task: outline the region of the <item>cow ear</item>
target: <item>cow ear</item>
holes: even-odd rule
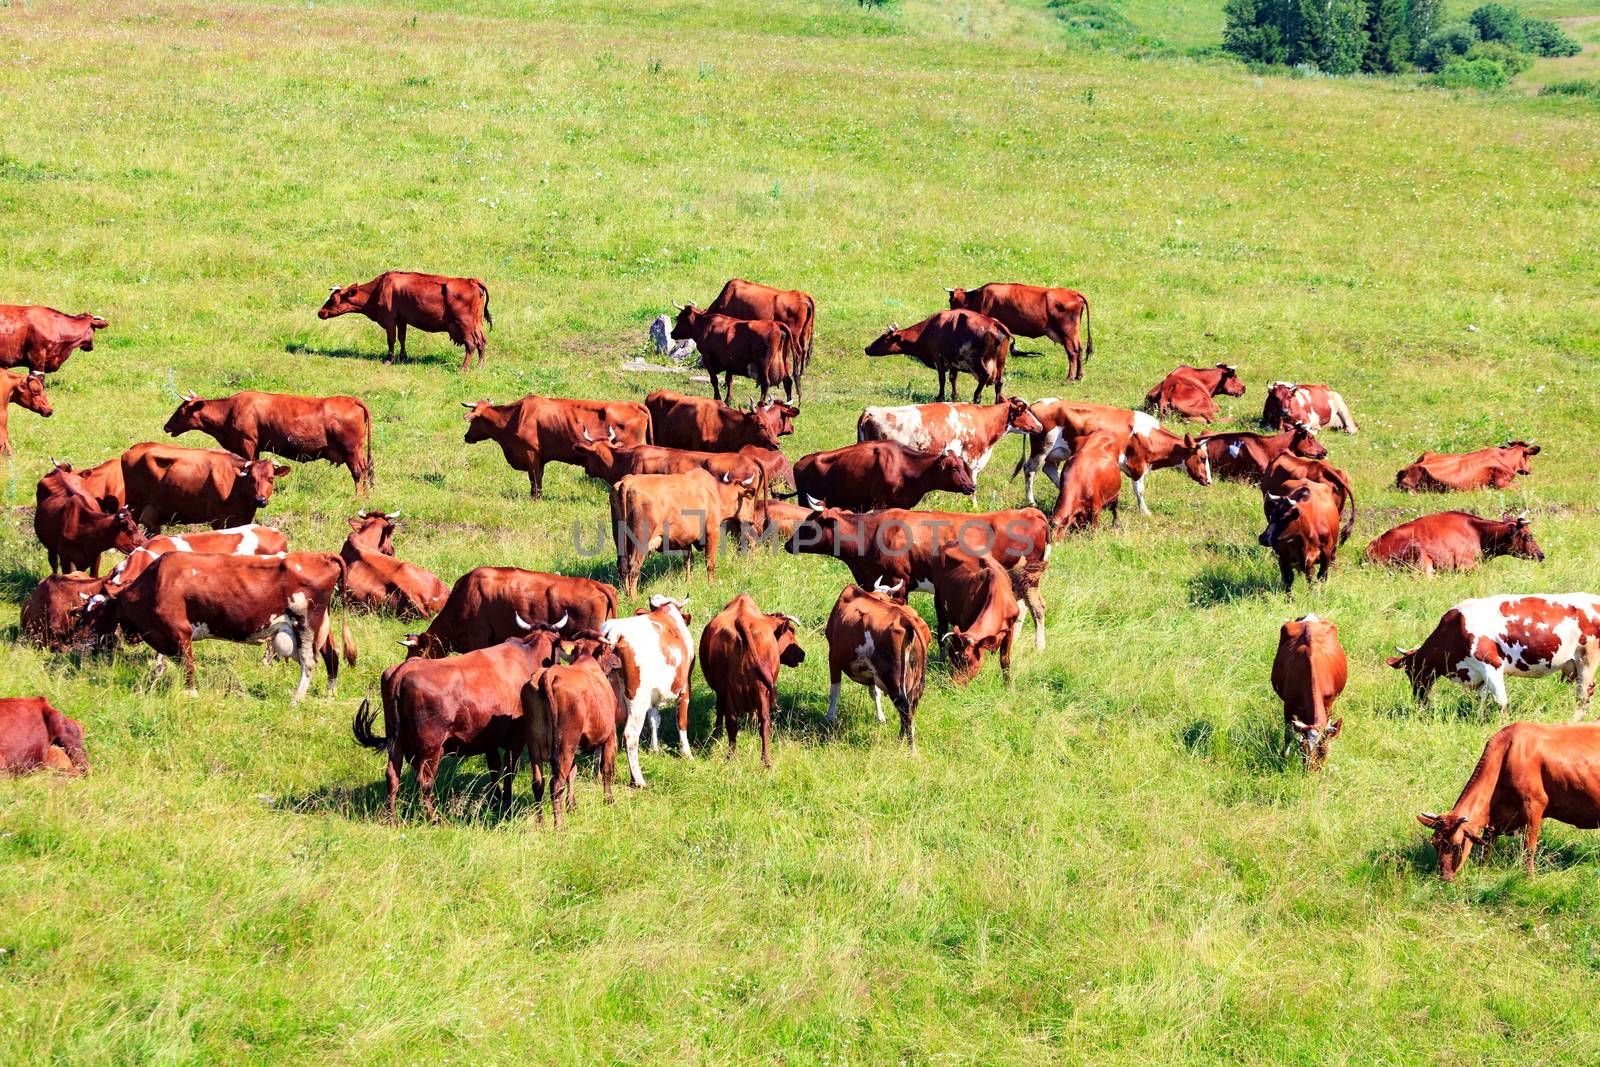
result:
[[[1388,657],[1385,661],[1388,666],[1392,668],[1399,669],[1405,665],[1407,657],[1403,655]]]
[[[285,465],[277,465],[272,468],[274,478],[281,478],[287,476],[290,472],[290,468]]]
[[[352,518],[347,521],[352,530],[360,530],[364,524],[363,520],[359,518]]]
[[[1326,736],[1328,740],[1340,735],[1339,734],[1342,729],[1343,721],[1342,717],[1332,722]]]
[[[1293,493],[1290,498],[1294,503],[1303,503],[1311,498],[1312,492],[1309,486],[1302,486]]]

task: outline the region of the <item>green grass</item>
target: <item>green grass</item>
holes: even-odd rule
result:
[[[827,683],[821,627],[847,572],[821,558],[730,557],[713,587],[663,571],[641,592],[691,592],[698,623],[741,590],[803,619],[809,662],[784,676],[773,771],[702,745],[696,762],[647,756],[648,789],[605,809],[587,777],[567,831],[537,828],[525,808],[496,819],[476,760],[444,778],[445,826],[381,824],[381,760],[350,743],[350,713],[397,655],[404,623],[364,616],[340,697],[286,706],[293,673],[235,645],[202,644],[198,699],[169,677],[151,688],[145,651],[80,662],[6,644],[3,691],[44,694],[86,724],[93,776],[0,784],[0,1061],[580,1062],[1593,1062],[1600,1053],[1600,838],[1556,824],[1531,880],[1509,844],[1451,888],[1437,883],[1413,812],[1450,804],[1497,721],[1479,702],[1447,684],[1421,709],[1382,658],[1467,594],[1595,588],[1600,186],[1600,115],[1582,101],[1494,99],[1359,81],[1258,78],[1228,66],[1071,52],[1035,34],[1037,11],[908,3],[884,15],[837,3],[110,3],[25,3],[0,10],[8,120],[0,132],[0,293],[108,317],[112,329],[50,381],[54,419],[16,411],[0,500],[0,596],[10,614],[46,568],[31,531],[32,486],[51,454],[88,464],[159,434],[176,388],[360,393],[376,415],[377,493],[358,503],[342,470],[298,464],[267,512],[304,549],[336,549],[357,506],[405,507],[399,552],[448,578],[497,562],[610,576],[609,562],[579,560],[569,530],[604,513],[599,487],[558,466],[539,505],[489,446],[465,447],[457,400],[545,393],[624,398],[668,383],[617,369],[655,313],[739,275],[804,286],[819,298],[817,357],[792,455],[849,441],[863,405],[933,396],[932,374],[860,353],[882,324],[935,310],[944,286],[1032,278],[1081,287],[1092,297],[1097,350],[1083,385],[1065,385],[1060,353],[1012,365],[1013,391],[1130,404],[1177,361],[1239,363],[1251,392],[1224,407],[1243,426],[1274,377],[1331,382],[1349,399],[1363,432],[1328,442],[1364,506],[1357,531],[1326,588],[1278,593],[1253,490],[1152,476],[1152,516],[1059,547],[1048,570],[1049,650],[1020,652],[1011,689],[990,669],[959,691],[936,663],[911,754],[848,687],[836,735],[822,729]],[[382,331],[361,320],[316,321],[325,290],[389,266],[480,275],[496,316],[487,369],[466,376],[442,339],[413,337],[413,366],[381,367]],[[1337,621],[1352,663],[1343,734],[1320,777],[1280,764],[1268,671],[1279,623],[1311,609]],[[1362,566],[1359,546],[1402,517],[1446,506],[1533,509],[1548,558],[1430,580]],[[1386,488],[1420,449],[1471,447],[1532,435],[1547,447],[1514,492],[1417,501]],[[1553,722],[1571,714],[1566,685],[1514,682],[1514,714]],[[1016,504],[1011,442],[982,479],[984,506]],[[697,743],[711,718],[703,686],[693,712]]]

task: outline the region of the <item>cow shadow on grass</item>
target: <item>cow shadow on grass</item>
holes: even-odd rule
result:
[[[386,349],[362,349],[343,347],[326,347],[310,345],[298,342],[285,343],[284,350],[289,355],[309,356],[366,361],[378,363],[386,359]],[[420,355],[408,351],[406,360],[400,361],[397,354],[395,366],[402,366],[411,364],[430,365],[458,365],[458,357],[448,352],[431,352]]]
[[[532,814],[531,780],[526,759],[520,759],[510,807],[502,812],[494,779],[479,757],[466,757],[477,762],[464,767],[462,758],[447,755],[441,762],[434,789],[434,801],[443,823],[494,827]],[[380,753],[372,760],[373,780],[361,785],[330,785],[283,798],[282,807],[297,814],[332,814],[361,822],[384,822],[387,818],[388,785],[385,776],[386,759]],[[403,778],[395,807],[399,822],[426,823],[414,772],[408,767]]]
[[[20,563],[13,563],[0,568],[0,598],[15,601],[22,601],[28,598],[42,581],[42,577],[32,569]]]

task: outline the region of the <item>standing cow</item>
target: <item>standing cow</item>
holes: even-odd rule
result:
[[[949,403],[866,408],[857,420],[857,442],[888,441],[922,452],[951,452],[966,461],[975,480],[985,468],[999,442],[1008,434],[1029,434],[1041,432],[1044,428],[1023,398],[1012,396],[1005,401],[990,405]]]
[[[274,491],[276,479],[286,477],[291,469],[261,459],[249,460],[222,449],[195,449],[144,442],[127,450],[120,459],[129,509],[150,534],[158,534],[163,526],[173,524],[209,524],[216,530],[252,523],[258,509],[266,507]]]
[[[679,311],[672,332],[673,339],[694,341],[710,380],[714,399],[732,398],[731,381],[734,375],[751,378],[759,389],[761,402],[766,403],[771,388],[781,382],[787,399],[801,400],[795,370],[797,340],[785,324],[770,320],[747,320],[700,310],[692,304],[675,306]],[[719,373],[724,379],[720,393],[716,382]]]
[[[548,761],[553,824],[559,830],[564,812],[577,810],[574,786],[576,756],[581,752],[599,751],[599,770],[606,804],[613,803],[612,787],[616,760],[619,701],[616,688],[624,660],[613,647],[588,639],[560,645],[558,649],[559,662],[533,673],[521,691],[525,743],[535,781],[534,791],[537,813],[539,762]]]
[[[242,556],[275,556],[288,552],[288,537],[275,527],[252,524],[231,529],[191,533],[184,535],[164,535],[146,539],[143,544],[133,550],[113,571],[110,578],[110,585],[113,590],[132,582],[155,560],[170,552],[192,552]]]
[[[728,281],[706,311],[739,319],[776,321],[788,327],[795,341],[794,378],[798,397],[802,379],[812,357],[815,319],[815,302],[811,294],[798,290],[783,290],[736,278]]]
[[[970,681],[981,668],[985,652],[998,652],[1005,683],[1011,683],[1011,649],[1021,622],[1021,609],[1014,591],[1015,579],[988,553],[978,554],[959,544],[950,543],[941,550],[933,578],[938,617],[951,627],[939,637],[950,663],[952,680],[960,686]]]
[[[814,506],[835,506],[854,511],[916,507],[928,493],[942,491],[975,496],[977,488],[974,476],[965,459],[951,452],[920,452],[890,441],[870,441],[805,456],[794,464],[796,494],[802,502]]]
[[[1141,515],[1150,515],[1144,496],[1144,478],[1152,470],[1182,466],[1194,482],[1206,487],[1211,484],[1210,456],[1205,437],[1180,436],[1161,427],[1157,419],[1145,412],[1098,404],[1064,401],[1058,398],[1043,398],[1029,407],[1043,429],[1029,436],[1029,448],[1020,458],[1010,477],[1026,471],[1025,485],[1029,504],[1034,503],[1034,477],[1041,467],[1058,488],[1062,486],[1061,465],[1070,459],[1077,441],[1097,432],[1112,435],[1121,447],[1117,466],[1132,482]]]
[[[1094,352],[1088,300],[1082,293],[1071,289],[1043,287],[1010,283],[990,283],[975,289],[947,288],[950,308],[975,311],[998,320],[1015,336],[1032,338],[1046,337],[1062,346],[1068,358],[1068,380],[1082,380],[1084,358]],[[1079,339],[1079,326],[1081,320],[1087,345]]]
[[[619,579],[628,596],[636,593],[645,557],[653,551],[683,552],[686,578],[691,573],[694,549],[700,549],[705,556],[708,580],[714,581],[717,556],[722,534],[728,527],[738,532],[742,540],[757,527],[759,478],[753,474],[744,484],[697,469],[680,474],[628,475],[615,484],[610,495],[610,513],[616,548]]]
[[[880,587],[870,591],[852,583],[842,591],[824,628],[829,647],[830,694],[827,720],[830,726],[836,724],[842,677],[846,677],[870,689],[879,723],[885,722],[881,694],[886,692],[900,716],[900,738],[914,747],[914,715],[923,692],[927,653],[932,636],[922,617],[908,606],[894,601],[888,594],[897,590],[893,587]]]
[[[487,399],[474,402],[461,401],[469,427],[463,439],[468,444],[494,440],[509,466],[528,475],[531,499],[541,499],[544,467],[555,462],[584,466],[585,459],[580,447],[586,442],[605,442],[622,447],[652,443],[651,414],[642,404],[626,401],[597,401],[529,395],[505,405],[492,405]]]
[[[9,456],[14,455],[9,436],[9,405],[14,404],[47,418],[51,417],[53,410],[46,395],[43,372],[13,373],[0,370],[0,455]]]
[[[776,683],[780,666],[800,667],[806,656],[798,641],[796,619],[786,614],[762,612],[750,595],[741,593],[706,624],[699,643],[699,660],[702,673],[716,697],[716,719],[712,735],[726,727],[729,759],[735,754],[737,732],[746,713],[754,720],[760,730],[762,764],[771,768],[770,745],[771,719],[777,699]]]
[[[688,736],[688,719],[691,673],[696,650],[688,627],[692,618],[686,610],[690,600],[654,595],[648,600],[648,607],[627,618],[609,620],[600,627],[601,639],[614,648],[622,663],[618,692],[632,787],[642,788],[645,784],[638,758],[639,742],[647,719],[650,723],[653,753],[659,749],[659,708],[666,703],[676,703],[679,750],[684,758],[693,759]]]
[[[472,569],[455,582],[444,605],[424,633],[407,635],[401,641],[411,657],[434,658],[486,648],[529,632],[532,625],[545,625],[577,631],[596,631],[617,613],[617,591],[613,586],[592,579],[531,571],[516,568],[484,566]]]
[[[644,401],[652,431],[652,444],[681,449],[732,453],[749,446],[770,450],[780,449],[779,437],[788,431],[783,424],[790,422],[797,409],[776,403],[741,409],[715,400],[662,390],[649,394]]]
[[[49,373],[57,372],[74,350],[93,351],[95,331],[108,327],[106,320],[88,313],[70,315],[48,307],[19,305],[0,305],[0,368],[26,367],[30,371]]]
[[[1283,755],[1287,757],[1297,744],[1309,768],[1317,771],[1326,761],[1330,742],[1342,731],[1343,718],[1329,722],[1330,708],[1345,688],[1348,671],[1347,659],[1339,641],[1337,626],[1312,614],[1283,624],[1271,674],[1272,687],[1283,703],[1284,731]]]
[[[54,708],[45,697],[0,699],[0,772],[17,775],[45,767],[58,767],[75,776],[89,772],[81,725]],[[61,768],[59,756],[52,749],[65,756],[67,766]]]
[[[385,328],[388,348],[385,364],[393,362],[397,335],[402,362],[407,358],[406,333],[408,326],[432,333],[445,332],[454,344],[465,347],[463,370],[470,368],[475,353],[481,367],[486,343],[484,324],[492,328],[488,291],[482,280],[389,270],[368,282],[331,287],[328,299],[317,314],[323,320],[357,311]]]
[[[868,357],[904,354],[936,371],[939,377],[938,401],[944,401],[945,379],[949,375],[951,400],[957,400],[956,385],[958,373],[966,371],[978,381],[971,402],[977,404],[984,389],[993,383],[995,403],[1002,401],[1005,366],[1013,347],[1012,335],[1005,325],[993,318],[973,311],[952,310],[939,312],[909,327],[901,328],[894,322],[864,350]]]
[[[1340,521],[1341,511],[1340,498],[1334,487],[1325,483],[1300,480],[1287,487],[1287,494],[1269,503],[1268,525],[1257,539],[1262,546],[1271,548],[1277,558],[1285,593],[1291,593],[1296,569],[1305,575],[1307,582],[1324,580],[1347,533],[1342,536]]]
[[[83,476],[64,466],[57,465],[37,483],[34,527],[37,537],[46,550],[52,574],[67,570],[87,570],[91,575],[98,576],[100,555],[112,549],[129,554],[146,541],[129,508],[115,505],[115,500],[101,500],[92,495]]]
[[[192,393],[186,394],[163,428],[174,438],[188,431],[198,431],[213,437],[224,449],[253,461],[264,451],[297,461],[323,460],[348,469],[359,492],[365,492],[372,485],[371,416],[366,404],[353,396],[311,397],[246,391],[216,400],[205,400]]]
[[[1095,530],[1102,510],[1110,509],[1113,523],[1118,522],[1121,475],[1119,462],[1124,450],[1114,434],[1097,432],[1079,440],[1060,486],[1060,492],[1051,517],[1051,535],[1054,540],[1069,532]]]

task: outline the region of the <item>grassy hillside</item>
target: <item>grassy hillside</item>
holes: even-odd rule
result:
[[[809,662],[784,676],[774,771],[706,745],[710,695],[696,688],[693,762],[647,756],[648,789],[605,809],[585,777],[579,812],[560,836],[532,823],[523,775],[514,814],[495,817],[478,760],[444,776],[445,826],[381,824],[381,760],[350,743],[350,713],[399,653],[400,622],[357,618],[361,660],[336,697],[287,707],[293,672],[234,645],[200,645],[200,697],[150,678],[147,652],[80,662],[6,644],[2,691],[44,694],[86,724],[91,778],[0,782],[0,1055],[7,1062],[397,1061],[722,1062],[1593,1062],[1600,1053],[1600,837],[1550,824],[1536,878],[1523,876],[1514,842],[1443,887],[1411,814],[1452,802],[1497,717],[1451,685],[1420,709],[1382,656],[1421,637],[1456,599],[1495,591],[1596,589],[1596,402],[1600,117],[1589,107],[1318,80],[1265,79],[1189,62],[1137,62],[1037,45],[1026,11],[964,29],[932,4],[881,15],[845,3],[135,3],[38,1],[0,9],[8,121],[0,131],[0,299],[100,311],[113,327],[50,382],[54,419],[14,412],[0,528],[0,609],[10,615],[47,568],[31,531],[32,486],[52,454],[88,464],[158,436],[177,389],[360,393],[375,411],[378,491],[358,503],[342,470],[298,464],[267,512],[303,549],[336,549],[356,507],[405,507],[400,553],[448,578],[488,562],[611,576],[609,560],[580,558],[571,531],[604,515],[600,487],[556,466],[538,506],[490,446],[464,446],[458,400],[539,393],[630,398],[669,382],[617,369],[655,313],[739,275],[806,287],[820,302],[816,361],[791,455],[848,442],[861,406],[933,397],[932,373],[860,354],[877,329],[937,309],[944,286],[1014,278],[1077,285],[1092,297],[1097,352],[1081,385],[1066,386],[1059,352],[1012,366],[1013,391],[1130,404],[1178,361],[1239,363],[1251,392],[1226,408],[1244,426],[1271,378],[1329,381],[1345,392],[1363,432],[1328,442],[1362,498],[1359,527],[1327,587],[1281,595],[1253,489],[1152,476],[1153,515],[1058,547],[1046,579],[1050,648],[1021,651],[1009,690],[991,669],[959,691],[936,663],[912,754],[873,720],[865,691],[847,687],[838,732],[827,732],[824,621],[847,572],[831,560],[763,555],[727,559],[714,586],[660,567],[642,592],[691,593],[697,624],[741,590],[803,619]],[[413,365],[381,367],[382,332],[365,321],[314,318],[328,286],[410,266],[486,278],[495,319],[487,368],[464,376],[447,343],[413,335]],[[1268,670],[1279,623],[1311,609],[1338,622],[1351,663],[1344,734],[1319,777],[1279,763]],[[1444,505],[1531,510],[1549,559],[1428,580],[1363,566],[1359,546],[1395,521]],[[1394,471],[1423,448],[1473,448],[1516,434],[1544,442],[1534,475],[1508,493],[1420,501],[1390,491]],[[1511,686],[1515,715],[1557,722],[1571,713],[1569,687],[1525,680]],[[1011,442],[980,483],[984,507],[1018,503]]]

